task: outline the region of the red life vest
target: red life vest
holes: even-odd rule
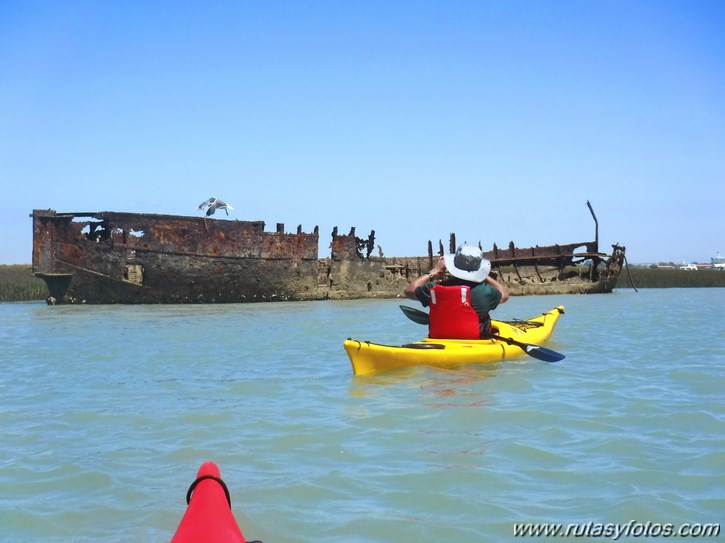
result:
[[[480,323],[479,316],[470,304],[470,286],[450,286],[436,285],[430,289],[430,310],[429,337],[441,339],[480,339]]]

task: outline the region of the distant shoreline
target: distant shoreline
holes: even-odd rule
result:
[[[725,275],[722,271],[705,269],[695,270],[684,270],[672,268],[650,268],[630,267],[622,270],[618,278],[615,288],[620,289],[631,288],[633,283],[636,288],[692,288],[715,287],[725,287]]]

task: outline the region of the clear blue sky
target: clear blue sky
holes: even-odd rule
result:
[[[629,262],[704,261],[725,249],[723,213],[725,168],[725,2],[693,0],[332,1],[7,1],[0,3],[0,253],[0,263],[31,263],[33,208],[63,211],[120,211],[199,215],[198,204],[213,195],[233,204],[232,219],[264,221],[272,232],[280,221],[288,231],[320,229],[320,256],[326,256],[333,226],[345,234],[352,225],[363,238],[373,229],[386,256],[425,255],[428,240],[446,242],[453,231],[459,242],[525,246],[593,240],[594,226],[585,202],[590,199],[599,219],[601,248],[617,242],[626,246]]]

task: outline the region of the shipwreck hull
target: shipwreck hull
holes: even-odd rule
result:
[[[265,232],[263,222],[209,220],[202,218],[107,212],[58,214],[52,211],[35,211],[33,215],[34,229],[33,268],[34,274],[47,282],[51,303],[221,303],[259,301],[317,299],[318,234]]]
[[[587,200],[586,204],[595,223],[595,240],[563,244],[522,248],[517,248],[512,240],[506,248],[500,248],[494,243],[492,250],[486,251],[481,247],[484,257],[491,262],[493,275],[506,286],[511,295],[588,294],[612,293],[622,269],[626,264],[625,247],[614,243],[610,254],[600,252],[599,243],[598,221],[591,204]],[[448,251],[453,254],[457,247],[455,234],[451,234]],[[432,268],[434,256],[431,241],[428,245],[429,260]],[[438,256],[444,254],[443,244],[439,242]]]
[[[318,259],[319,230],[306,234],[299,226],[296,233],[285,233],[283,224],[278,224],[276,232],[266,232],[263,221],[237,221],[165,215],[107,212],[59,213],[52,210],[34,210],[33,215],[33,273],[46,282],[49,292],[48,303],[55,304],[243,303],[248,302],[396,297],[405,287],[408,273],[402,274],[398,266],[388,266],[385,259],[362,255],[360,239],[356,237],[354,227],[347,236],[334,233],[330,258]],[[373,233],[366,244],[372,246]]]
[[[561,245],[520,249],[511,242],[508,248],[502,251],[495,246],[492,251],[483,251],[483,256],[492,263],[491,275],[503,283],[512,296],[568,294],[588,294],[611,293],[615,286],[620,273],[625,263],[625,248],[617,244],[612,245],[612,254],[599,252],[597,242],[584,242]],[[437,255],[429,254],[430,268],[437,257],[444,254],[442,245]],[[455,235],[451,233],[450,253],[456,251]]]
[[[499,278],[506,286],[512,296],[536,295],[575,294],[592,294],[611,293],[616,284],[619,273],[605,271],[606,275],[600,272],[599,276],[596,280],[592,280],[587,276],[590,274],[592,265],[580,266],[573,265],[562,268],[545,269],[522,266],[516,271],[512,271],[505,268],[497,270]],[[612,263],[616,263],[617,257],[615,259]]]
[[[507,287],[511,295],[560,294],[584,294],[607,293],[612,292],[625,261],[625,248],[617,244],[612,245],[612,251],[609,255],[598,251],[598,242],[582,242],[572,244],[522,249],[515,249],[512,243],[508,250],[511,254],[503,254],[497,249],[484,254],[492,261],[492,268]]]
[[[281,223],[274,232],[267,232],[263,221],[240,221],[166,215],[110,212],[58,213],[52,210],[34,210],[33,215],[33,273],[47,283],[50,304],[118,304],[231,303],[401,297],[407,283],[431,269],[436,258],[428,241],[428,256],[384,258],[378,245],[380,256],[371,256],[375,246],[374,230],[367,239],[357,238],[354,226],[347,235],[333,229],[330,257],[318,258],[319,230],[306,234],[299,225],[295,233],[286,233]],[[600,293],[612,292],[624,260],[624,247],[615,244],[611,255],[601,254],[596,241],[520,249],[511,242],[506,249],[494,248],[484,254],[492,263],[492,271],[507,287],[512,295],[545,294]],[[455,235],[451,234],[449,251],[455,251]],[[441,242],[438,254],[444,254]]]
[[[147,303],[229,303],[317,299],[315,275],[317,263],[294,263],[287,266],[261,261],[250,262],[245,259],[212,259],[174,255],[144,254],[136,258],[133,265],[107,266],[92,268],[64,263],[65,269],[74,269],[73,273],[55,274],[35,273],[45,280],[54,303],[79,303],[124,304]],[[127,266],[132,268],[130,280],[123,271]]]

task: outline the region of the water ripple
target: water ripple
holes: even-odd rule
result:
[[[499,310],[502,318],[525,317],[561,304],[568,306],[551,347],[568,355],[560,364],[546,364],[532,358],[453,371],[419,368],[354,378],[341,344],[349,336],[400,344],[422,336],[423,330],[400,315],[397,300],[215,306],[49,307],[39,304],[0,304],[0,328],[6,362],[0,378],[0,420],[4,433],[0,457],[0,523],[6,541],[169,541],[184,511],[186,491],[202,461],[216,460],[231,491],[234,510],[246,536],[272,542],[441,541],[472,542],[510,539],[514,522],[718,522],[724,509],[725,415],[721,396],[725,367],[722,317],[723,289],[670,289],[610,295],[514,298]],[[696,339],[704,328],[710,333],[702,342]]]

